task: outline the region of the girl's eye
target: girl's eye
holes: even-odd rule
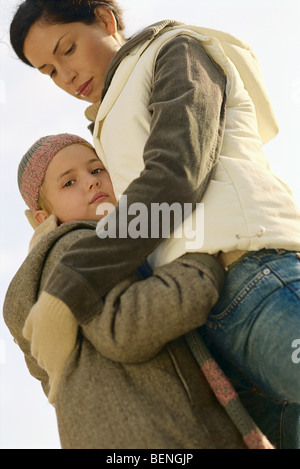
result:
[[[92,170],[91,174],[96,174],[101,172],[104,170],[101,168],[97,168],[93,170]]]
[[[63,186],[63,188],[65,188],[69,187],[73,185],[75,181],[73,180],[69,180],[71,181],[67,181]]]
[[[72,51],[73,53],[76,47],[75,43],[74,42],[71,46],[64,54],[66,56],[72,53]]]

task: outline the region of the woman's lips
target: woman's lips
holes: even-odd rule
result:
[[[90,93],[92,85],[93,79],[92,77],[90,80],[86,82],[76,90],[75,94],[78,95],[82,96],[80,97],[85,97]]]
[[[99,192],[95,194],[90,203],[91,204],[99,204],[105,201],[108,197],[108,195],[104,193],[100,192]]]

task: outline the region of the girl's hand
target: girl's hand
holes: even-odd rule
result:
[[[62,301],[54,297],[46,292],[42,292],[37,302],[32,308],[28,316],[23,329],[23,335],[31,344],[31,354],[37,361],[40,367],[46,371],[49,377],[50,391],[48,397],[49,402],[53,403],[55,400],[56,393],[63,370],[68,359],[74,349],[76,343],[78,331],[78,324],[70,310]]]

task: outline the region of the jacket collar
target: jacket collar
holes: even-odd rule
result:
[[[99,109],[100,105],[106,94],[116,70],[124,58],[126,56],[130,54],[135,47],[146,41],[151,41],[155,38],[166,29],[178,25],[183,24],[173,20],[165,20],[153,24],[138,32],[131,37],[127,41],[120,49],[116,54],[113,59],[106,73],[104,87],[101,98],[98,102],[91,105],[86,109],[85,114],[86,118],[93,123],[95,122]],[[88,127],[92,130],[93,124]]]

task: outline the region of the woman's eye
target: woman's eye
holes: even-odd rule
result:
[[[104,170],[101,168],[97,168],[93,170],[92,170],[91,174],[96,174],[101,172]]]
[[[71,46],[64,54],[66,56],[72,53],[75,49],[75,44],[74,42]]]

